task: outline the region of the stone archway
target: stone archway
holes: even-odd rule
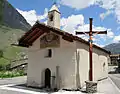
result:
[[[50,88],[51,86],[50,81],[51,83],[51,72],[49,68],[48,68],[46,69],[45,70],[45,88]]]

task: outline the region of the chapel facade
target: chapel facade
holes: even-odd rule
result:
[[[36,24],[26,33],[20,38],[19,42],[19,46],[28,47],[28,60],[27,81],[27,86],[38,87],[48,88],[67,89],[74,89],[83,87],[85,85],[85,81],[89,80],[89,42],[86,41],[81,38],[78,37],[64,31],[60,29],[60,12],[57,6],[54,4],[48,13],[48,18],[47,25],[43,24],[44,23],[36,22]],[[108,77],[108,68],[109,56],[109,52],[99,46],[93,45],[93,80],[96,81]]]

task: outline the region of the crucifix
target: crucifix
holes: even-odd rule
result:
[[[76,35],[79,34],[89,34],[89,80],[92,81],[93,81],[93,75],[92,70],[93,72],[92,66],[93,68],[92,61],[92,52],[93,46],[92,48],[93,44],[92,46],[93,41],[92,38],[93,34],[107,34],[107,31],[92,31],[92,24],[93,18],[89,18],[90,23],[89,30],[90,31],[84,32],[77,32],[76,30]]]

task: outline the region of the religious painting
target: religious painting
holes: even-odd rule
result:
[[[40,39],[40,48],[53,47],[59,47],[60,45],[60,36],[56,35],[56,34],[49,32],[51,33],[48,33],[41,38]]]

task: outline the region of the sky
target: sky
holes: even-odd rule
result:
[[[102,47],[111,43],[116,43],[120,42],[120,0],[8,0],[8,2],[12,4],[18,11],[19,13],[23,15],[23,16],[31,26],[38,20],[42,23],[46,23],[47,21],[47,14],[55,1],[61,13],[61,29],[66,31],[75,35],[75,31],[89,31],[89,18],[93,18],[93,30],[98,31],[107,30],[107,35],[93,35],[93,43]],[[89,36],[87,35],[80,35],[78,36],[88,41]]]

